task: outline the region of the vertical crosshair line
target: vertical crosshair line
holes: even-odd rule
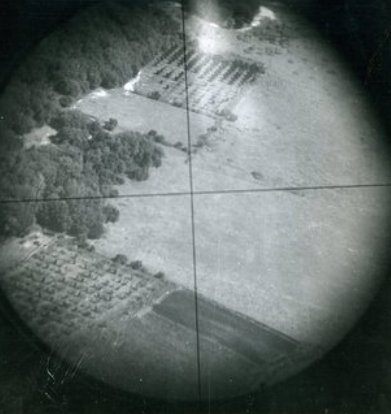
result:
[[[195,229],[194,208],[193,174],[192,161],[192,148],[190,124],[189,95],[187,61],[187,51],[185,25],[185,1],[181,0],[182,23],[183,39],[183,58],[184,72],[185,94],[185,102],[187,121],[188,147],[189,178],[190,186],[190,196],[191,218],[192,237],[193,257],[194,292],[195,308],[196,341],[197,370],[198,388],[198,397],[201,401],[201,374],[200,351],[199,323],[198,310],[198,297],[197,274],[196,245]]]

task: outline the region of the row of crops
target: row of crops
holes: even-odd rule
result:
[[[65,338],[78,330],[100,321],[104,322],[107,316],[114,312],[117,316],[124,315],[132,316],[142,308],[151,304],[167,290],[166,283],[151,277],[143,276],[124,265],[114,264],[111,260],[98,257],[93,253],[78,254],[70,248],[61,247],[57,245],[52,245],[49,251],[41,251],[35,254],[28,260],[7,274],[3,275],[2,287],[11,299],[12,303],[25,321],[40,335],[46,338],[52,336]]]
[[[203,53],[199,51],[194,47],[185,49],[180,46],[174,46],[164,52],[153,61],[151,65],[154,76],[162,76],[168,79],[178,80],[182,78],[185,66],[188,73],[195,74],[208,81],[213,81],[217,79],[232,85],[240,79],[242,84],[255,81],[258,76],[264,72],[264,66],[253,62],[244,61],[238,58],[232,59],[228,59],[218,55],[212,55]]]
[[[144,82],[140,82],[136,88],[137,93],[180,107],[186,107],[186,97],[188,95],[190,110],[212,114],[220,113],[235,96],[239,94],[243,87],[256,81],[259,76],[264,73],[264,67],[257,63],[234,57],[230,58],[222,56],[203,53],[192,43],[189,47],[185,48],[181,45],[169,48],[156,57],[154,61],[143,70]]]

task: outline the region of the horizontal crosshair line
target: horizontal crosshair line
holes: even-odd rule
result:
[[[373,188],[384,187],[391,187],[391,183],[378,184],[363,184],[331,185],[309,186],[296,186],[276,187],[253,189],[212,190],[177,192],[155,193],[139,193],[123,195],[93,196],[89,196],[53,198],[44,198],[16,199],[14,200],[10,199],[0,200],[0,204],[30,203],[35,202],[73,201],[92,200],[117,199],[147,198],[188,196],[209,195],[239,194],[254,193],[279,192],[306,191],[317,191],[322,190],[345,189]]]

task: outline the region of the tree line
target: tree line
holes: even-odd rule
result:
[[[104,201],[101,196],[116,195],[113,185],[122,183],[124,175],[133,180],[144,180],[148,178],[149,169],[160,165],[163,154],[151,135],[127,131],[115,135],[82,113],[67,108],[80,96],[98,87],[110,88],[122,85],[133,76],[162,49],[172,46],[176,42],[179,30],[169,16],[154,9],[133,7],[111,2],[89,8],[44,40],[18,70],[4,92],[0,100],[0,192],[2,199],[21,200],[47,199],[51,201],[32,203],[3,203],[0,207],[0,234],[21,235],[35,222],[46,228],[80,237],[96,238],[102,235],[104,223],[118,219],[118,212]],[[25,147],[23,135],[35,128],[48,124],[58,132],[51,139],[53,145]]]
[[[108,2],[87,9],[42,41],[35,50],[22,64],[7,87],[0,101],[0,111],[2,123],[8,130],[20,135],[28,132],[33,128],[47,123],[60,107],[69,106],[75,98],[98,87],[113,88],[121,85],[137,74],[139,70],[162,50],[173,46],[178,40],[179,26],[168,15],[155,9],[128,6],[117,2]]]
[[[104,224],[118,220],[118,211],[112,206],[106,203],[104,198],[117,195],[114,185],[124,183],[124,177],[139,181],[148,179],[150,167],[160,167],[163,152],[153,139],[153,135],[129,131],[114,134],[106,130],[96,121],[91,120],[88,116],[78,111],[69,110],[61,112],[51,120],[51,126],[57,130],[56,134],[50,138],[54,145],[35,146],[18,152],[14,151],[11,156],[3,157],[1,164],[3,172],[0,178],[0,186],[7,194],[7,198],[29,201],[37,199],[47,201],[2,204],[0,214],[0,228],[3,235],[21,235],[35,222],[46,228],[56,232],[65,232],[74,236],[92,238],[98,238],[103,232]]]

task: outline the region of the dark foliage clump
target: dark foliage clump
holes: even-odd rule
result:
[[[108,204],[104,206],[103,211],[105,218],[105,222],[108,223],[108,222],[115,223],[119,218],[119,210],[115,207],[109,204]]]
[[[130,264],[130,267],[134,270],[141,270],[143,269],[143,265],[142,261],[138,260],[134,261],[133,260]]]
[[[69,107],[75,98],[99,87],[112,88],[123,85],[126,81],[135,76],[142,67],[155,57],[158,52],[176,44],[179,27],[166,13],[144,7],[136,7],[116,2],[106,2],[86,9],[50,36],[43,40],[15,74],[0,102],[0,114],[2,123],[17,134],[23,134],[48,122],[61,107]]]
[[[161,279],[165,278],[165,276],[164,272],[160,271],[155,274],[154,275],[155,278],[157,279]]]
[[[122,265],[126,265],[128,261],[128,259],[126,255],[122,254],[117,254],[112,260],[114,263]]]
[[[167,143],[164,136],[159,134],[154,130],[150,130],[147,135],[150,139],[151,138],[154,142],[162,144],[167,144]]]
[[[104,123],[104,129],[106,129],[108,131],[112,131],[117,127],[118,123],[117,119],[111,118],[109,120]]]
[[[150,136],[134,132],[128,132],[112,135],[87,116],[77,111],[60,112],[50,123],[58,132],[51,139],[55,144],[14,151],[0,158],[2,173],[0,177],[0,190],[3,197],[11,199],[28,200],[43,199],[48,201],[36,203],[21,203],[17,206],[4,204],[0,206],[0,233],[10,235],[22,235],[35,221],[43,227],[56,232],[63,232],[77,237],[83,235],[87,238],[96,239],[102,235],[105,223],[118,221],[119,211],[113,206],[105,204],[104,197],[119,195],[113,185],[124,183],[123,175],[135,180],[144,180],[148,178],[150,168],[160,166],[163,153]]]
[[[160,93],[158,91],[154,91],[152,92],[147,96],[151,99],[155,100],[159,100],[161,97]]]
[[[157,10],[114,3],[105,3],[87,9],[42,42],[19,69],[7,87],[0,101],[0,192],[3,199],[30,201],[28,203],[8,204],[3,203],[0,207],[0,233],[4,235],[22,235],[35,223],[54,232],[63,232],[79,238],[98,238],[104,232],[104,223],[118,221],[118,209],[105,204],[104,197],[118,194],[113,186],[124,182],[124,177],[135,180],[144,180],[148,178],[150,168],[160,166],[163,152],[155,143],[165,138],[158,136],[153,137],[133,132],[125,132],[115,135],[108,132],[114,130],[117,125],[116,119],[110,119],[102,128],[96,120],[70,108],[76,98],[98,87],[110,88],[119,86],[138,73],[141,67],[155,57],[157,52],[176,43],[178,28],[168,15]],[[47,123],[58,132],[50,138],[53,145],[23,147],[23,135]],[[44,198],[45,202],[30,202]]]

